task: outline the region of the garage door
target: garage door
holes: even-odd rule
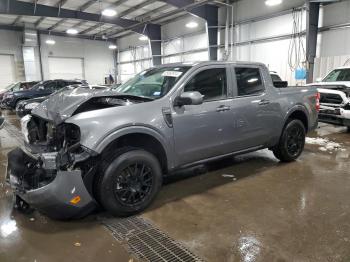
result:
[[[85,79],[84,74],[84,62],[83,58],[73,58],[53,57],[49,57],[49,79]]]
[[[15,82],[15,71],[14,56],[12,55],[1,55],[0,53],[0,89],[1,89],[14,82]]]

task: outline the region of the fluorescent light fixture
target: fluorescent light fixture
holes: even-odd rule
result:
[[[148,39],[148,37],[144,35],[143,35],[139,37],[139,40],[143,41],[147,41]]]
[[[281,4],[283,0],[266,0],[265,3],[267,6],[275,6]]]
[[[47,39],[46,42],[46,44],[50,45],[54,45],[55,44],[55,40],[51,39]]]
[[[102,12],[102,14],[103,16],[112,17],[116,15],[117,13],[117,11],[113,9],[104,9]]]
[[[117,46],[113,44],[111,44],[107,47],[112,50],[118,49],[117,48]]]
[[[187,29],[188,28],[194,28],[198,27],[198,23],[193,21],[186,24]]]
[[[74,35],[78,34],[78,31],[76,29],[72,28],[69,29],[65,32],[68,34]]]

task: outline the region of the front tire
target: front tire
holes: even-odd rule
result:
[[[286,125],[283,131],[278,145],[275,146],[272,150],[276,158],[283,162],[290,162],[296,160],[301,154],[304,148],[305,143],[306,131],[304,126],[301,121],[296,119],[291,119]]]
[[[162,184],[162,172],[159,162],[155,156],[144,150],[132,148],[127,148],[124,150],[122,149],[117,152],[113,158],[102,166],[103,173],[98,185],[98,197],[103,207],[115,216],[130,216],[142,211],[150,205],[156,196],[160,189]]]

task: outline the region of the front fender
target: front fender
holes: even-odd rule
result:
[[[174,151],[172,143],[172,137],[165,137],[159,132],[153,128],[147,126],[137,125],[133,125],[131,126],[125,126],[114,131],[108,134],[95,142],[95,147],[91,149],[100,154],[108,145],[117,139],[125,135],[138,133],[152,136],[154,138],[160,142],[166,153],[168,167],[171,168],[174,166]],[[84,141],[82,141],[82,145],[84,146]]]

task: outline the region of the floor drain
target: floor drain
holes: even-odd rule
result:
[[[183,245],[166,234],[141,217],[131,217],[129,218],[108,218],[102,219],[102,223],[109,229],[114,237],[121,243],[126,245],[130,252],[142,261],[159,262],[157,261],[191,262],[204,261],[183,246]]]

